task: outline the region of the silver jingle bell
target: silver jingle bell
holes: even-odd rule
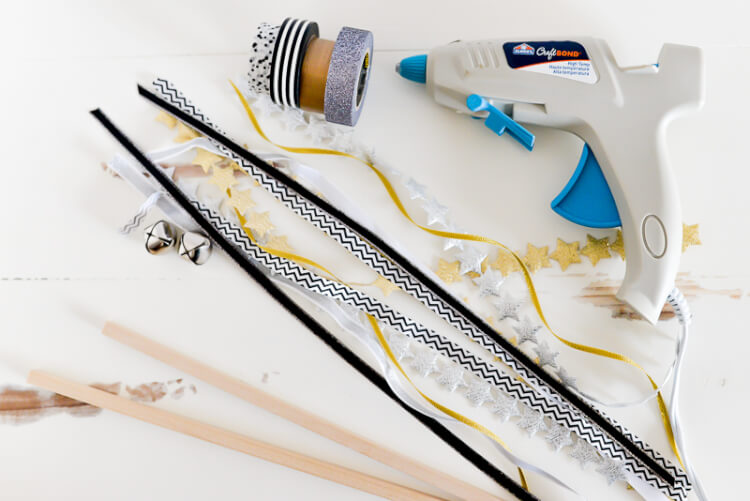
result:
[[[175,242],[175,233],[170,224],[167,221],[161,220],[145,229],[145,249],[151,254],[158,254],[170,248]]]
[[[205,236],[201,234],[192,232],[184,232],[180,238],[179,247],[179,254],[185,259],[197,265],[201,265],[205,263],[211,255],[212,249],[211,241]]]

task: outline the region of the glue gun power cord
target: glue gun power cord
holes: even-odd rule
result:
[[[668,295],[667,301],[672,307],[682,330],[678,343],[682,344],[678,347],[679,359],[675,365],[672,384],[672,390],[669,402],[669,413],[675,441],[683,462],[684,467],[692,482],[695,494],[700,501],[709,501],[688,457],[685,442],[680,424],[679,413],[679,389],[682,361],[687,346],[689,329],[692,319],[692,314],[686,299],[679,289],[675,287]]]

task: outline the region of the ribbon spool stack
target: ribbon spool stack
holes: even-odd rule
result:
[[[252,45],[248,75],[250,91],[256,94],[267,94],[277,105],[298,108],[323,114],[328,122],[351,126],[355,125],[360,116],[369,78],[373,48],[373,37],[371,32],[351,27],[342,27],[335,42],[320,38],[317,23],[288,17],[278,27],[263,23],[258,28]]]

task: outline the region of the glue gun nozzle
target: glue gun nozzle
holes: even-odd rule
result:
[[[420,83],[426,83],[427,55],[418,55],[405,58],[396,64],[396,72],[408,80]]]

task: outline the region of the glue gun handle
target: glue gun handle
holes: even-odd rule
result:
[[[636,147],[623,147],[621,138],[613,138],[606,148],[602,137],[586,139],[597,159],[614,198],[620,217],[627,263],[625,276],[616,297],[631,306],[652,324],[657,321],[668,293],[674,285],[681,252],[682,236],[681,208],[675,175],[668,165],[663,128],[654,127],[651,137],[631,141]]]

